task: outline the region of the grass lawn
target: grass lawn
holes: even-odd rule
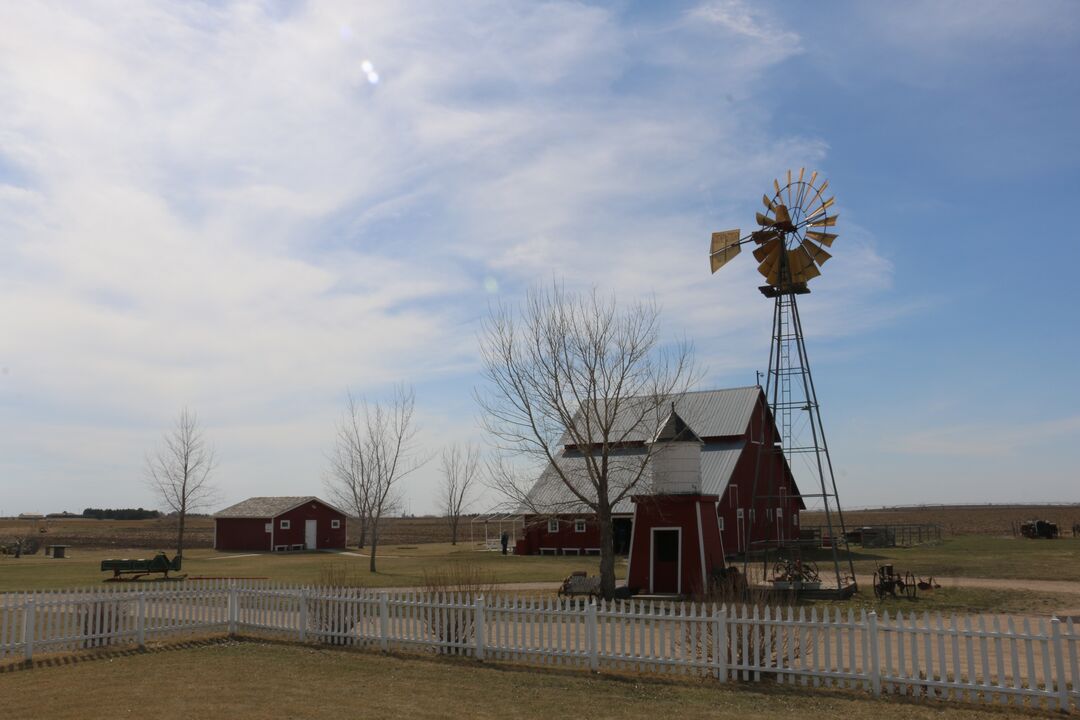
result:
[[[769,683],[722,686],[710,680],[667,682],[628,676],[591,676],[585,673],[478,664],[474,661],[378,655],[374,653],[255,641],[230,641],[115,655],[0,672],[0,690],[5,718],[49,718],[53,720],[107,716],[171,718],[233,717],[282,719],[343,717],[384,718],[554,718],[680,718],[867,717],[942,718],[949,720],[1013,716],[1018,713],[938,703],[915,703],[886,698],[877,701],[861,693],[789,689]],[[1048,713],[1020,713],[1031,717]]]
[[[527,582],[560,581],[574,570],[588,570],[592,575],[598,572],[599,559],[595,557],[504,556],[499,553],[479,550],[476,544],[444,544],[381,546],[377,556],[379,573],[368,572],[368,558],[328,553],[270,553],[248,554],[198,549],[185,552],[182,571],[190,577],[259,577],[287,583],[318,584],[329,565],[345,569],[351,578],[368,587],[393,587],[422,585],[424,573],[455,563],[473,564],[492,575],[497,582]],[[100,584],[110,574],[99,572],[100,560],[110,557],[150,557],[154,552],[145,550],[91,550],[72,548],[70,559],[45,558],[42,553],[17,559],[0,555],[0,591],[68,588]],[[625,559],[617,567],[617,572],[625,574]]]
[[[854,549],[856,572],[870,574],[881,562],[892,562],[900,572],[907,571],[923,575],[1058,580],[1080,581],[1080,538],[1069,537],[1052,540],[1033,540],[1022,538],[968,535],[949,537],[939,544],[908,548]]]

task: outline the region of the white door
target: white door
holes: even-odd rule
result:
[[[305,527],[305,545],[307,550],[313,550],[317,548],[316,542],[317,534],[317,521],[313,519],[307,519]]]

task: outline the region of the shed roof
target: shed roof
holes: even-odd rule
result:
[[[214,514],[214,518],[273,518],[308,502],[315,501],[340,512],[336,507],[314,496],[271,496],[269,497],[253,497],[226,508]]]

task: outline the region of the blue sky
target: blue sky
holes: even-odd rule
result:
[[[712,230],[751,226],[763,191],[788,167],[814,167],[830,178],[841,217],[835,255],[801,308],[842,498],[849,506],[935,502],[1080,501],[1075,274],[1080,258],[1070,225],[1079,192],[1080,6],[1070,2],[593,4],[502,1],[472,3],[10,3],[0,11],[0,241],[0,513],[155,504],[142,479],[143,459],[184,404],[198,411],[218,452],[222,504],[258,494],[320,494],[333,427],[347,387],[377,399],[399,380],[415,384],[425,449],[480,437],[471,390],[479,382],[476,331],[491,301],[514,301],[538,278],[660,300],[667,335],[694,339],[707,388],[750,384],[767,361],[770,308],[747,255],[710,277],[705,253]],[[438,468],[434,463],[406,487],[413,512],[434,511]]]

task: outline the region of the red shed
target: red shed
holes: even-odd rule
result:
[[[285,497],[253,497],[222,510],[214,515],[215,523],[214,548],[218,550],[239,551],[270,551],[344,549],[346,545],[347,517],[343,512],[314,496],[289,496]]]

